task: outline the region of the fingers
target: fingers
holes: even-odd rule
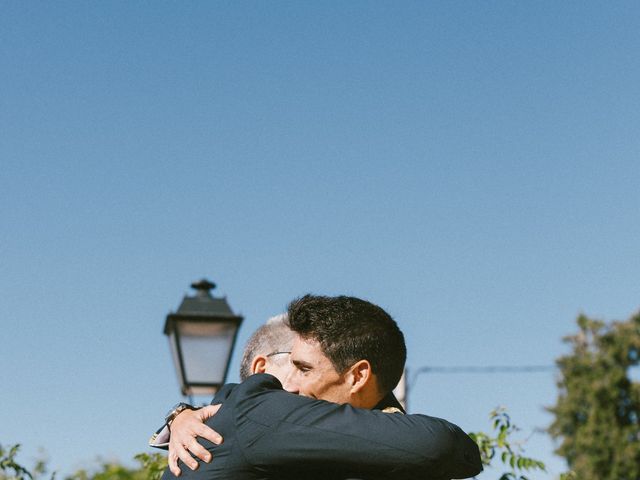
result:
[[[208,426],[201,423],[193,426],[193,431],[196,436],[204,438],[217,445],[221,444],[223,441],[223,437],[217,432]],[[191,446],[190,442],[188,445],[189,450],[195,453]]]
[[[179,414],[171,425],[171,440],[176,441],[180,446],[184,446],[198,457],[202,458],[198,453],[202,450],[196,440],[193,440],[198,436],[208,440],[218,446],[223,440],[221,435],[203,423],[207,419],[216,414],[221,405],[205,407],[195,411],[186,411]]]
[[[181,471],[178,465],[178,460],[181,460],[186,466],[192,470],[198,469],[198,463],[189,452],[190,452],[196,457],[206,462],[211,461],[211,453],[198,443],[197,437],[205,438],[215,444],[219,445],[223,440],[222,436],[206,425],[203,422],[217,413],[221,405],[210,405],[197,410],[186,410],[180,413],[174,420],[171,425],[171,435],[169,443],[169,451],[168,462],[170,470],[175,476],[179,476]]]
[[[198,462],[190,455],[185,446],[175,441],[171,440],[169,446],[168,464],[171,472],[176,476],[180,476],[181,470],[178,464],[178,460],[181,460],[186,466],[192,470],[196,470],[198,467]]]
[[[170,452],[168,456],[168,464],[169,468],[173,475],[177,477],[181,475],[181,469],[179,468],[177,463],[178,457],[175,453],[171,452]]]
[[[208,451],[193,438],[192,438],[188,444],[184,446],[188,450],[194,455],[203,461],[208,463],[211,459],[211,453]],[[189,467],[193,470],[196,468]]]
[[[206,439],[217,445],[221,444],[224,438],[217,432],[204,424],[206,420],[214,416],[222,406],[222,404],[217,404],[215,405],[209,405],[202,408],[197,411],[199,417],[203,423],[197,426],[194,426],[194,431],[196,435]]]
[[[184,445],[180,445],[178,449],[176,447],[175,452],[179,459],[190,469],[195,471],[199,465],[197,461],[193,458],[187,450]],[[176,466],[177,468],[177,461]]]
[[[203,422],[215,415],[222,405],[223,404],[217,404],[215,405],[208,405],[199,409],[196,411],[199,417]]]

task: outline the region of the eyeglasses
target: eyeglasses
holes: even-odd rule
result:
[[[275,351],[277,352],[273,352],[266,355],[266,357],[270,357],[275,355],[284,354],[289,354],[292,352],[288,351]]]

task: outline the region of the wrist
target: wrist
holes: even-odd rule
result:
[[[196,408],[189,404],[183,402],[179,402],[170,409],[165,416],[165,423],[169,429],[172,423],[179,414],[186,410],[195,410]]]

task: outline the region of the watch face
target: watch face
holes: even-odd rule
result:
[[[187,404],[183,402],[178,402],[180,403],[175,404],[167,413],[165,416],[165,420],[169,420],[182,410],[187,407]]]

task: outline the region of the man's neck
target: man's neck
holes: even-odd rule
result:
[[[375,410],[383,410],[389,408],[394,408],[399,409],[402,413],[406,413],[403,407],[398,401],[393,393],[390,392],[380,400],[373,408]]]

